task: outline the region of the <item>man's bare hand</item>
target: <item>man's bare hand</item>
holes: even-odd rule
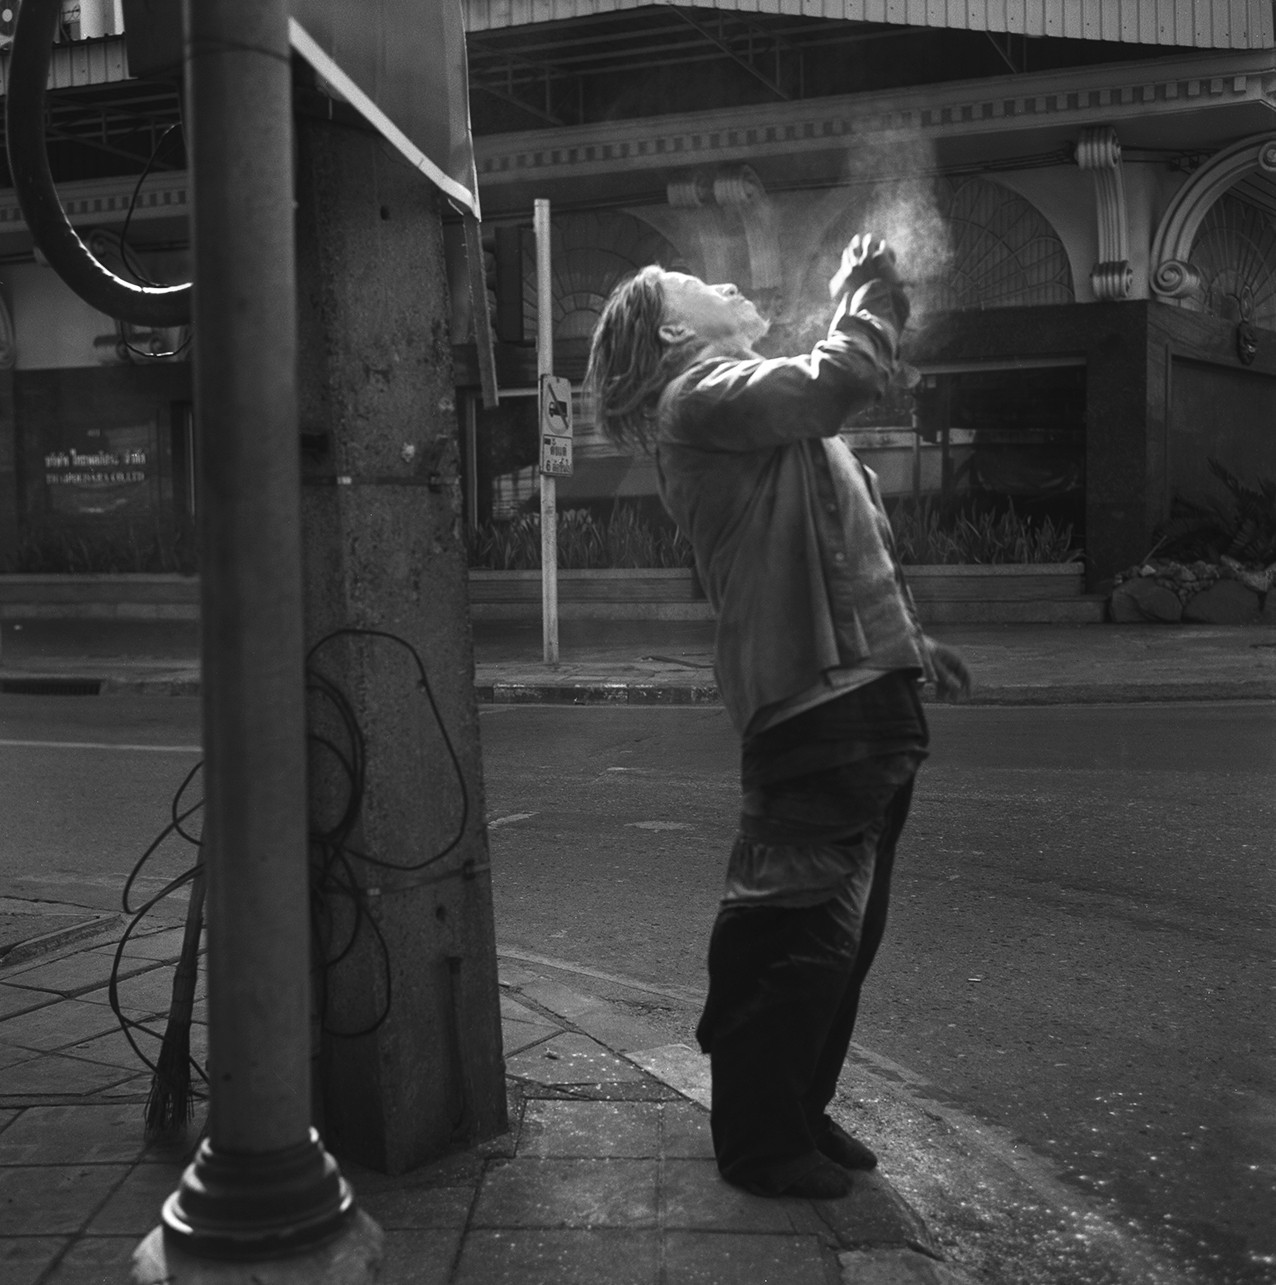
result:
[[[884,240],[871,234],[853,236],[842,254],[840,267],[829,282],[830,297],[837,301],[844,294],[850,294],[871,280],[882,280],[897,287],[902,285],[896,266],[895,254]]]
[[[927,636],[925,641],[930,661],[935,674],[936,693],[941,700],[956,701],[969,698],[972,687],[971,675],[960,655],[953,649]]]

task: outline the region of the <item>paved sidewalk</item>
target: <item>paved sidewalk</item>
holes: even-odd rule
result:
[[[961,650],[975,678],[975,704],[1033,704],[1179,700],[1276,699],[1276,628],[1268,626],[987,624],[934,626],[934,635]],[[559,664],[546,665],[539,622],[474,622],[475,692],[482,702],[653,703],[717,703],[718,697],[712,666],[712,622],[636,622],[567,620],[560,622]],[[80,690],[120,694],[196,694],[199,689],[198,632],[192,622],[67,621],[31,620],[0,622],[0,691]]]
[[[397,1178],[343,1165],[360,1205],[385,1231],[384,1285],[961,1285],[969,1278],[943,1262],[922,1220],[879,1173],[857,1175],[851,1196],[837,1201],[758,1199],[722,1183],[715,1170],[707,1124],[706,1061],[684,1045],[651,1045],[652,1032],[624,1006],[564,981],[537,962],[511,951],[500,959],[501,1000],[511,1125],[510,1133]],[[0,968],[0,1279],[7,1285],[104,1285],[126,1282],[133,1249],[154,1226],[197,1142],[199,1120],[177,1144],[145,1146],[141,1124],[151,1078],[121,1035],[106,992],[118,932]],[[161,927],[128,943],[119,975],[124,1012],[162,1032],[182,929]],[[207,1043],[201,979],[191,1051],[202,1059]],[[140,1038],[150,1057],[158,1045]]]

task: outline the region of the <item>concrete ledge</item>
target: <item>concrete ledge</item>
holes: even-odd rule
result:
[[[1083,595],[1083,569],[1079,563],[1058,564],[966,566],[913,566],[905,568],[923,623],[1090,623],[1104,620],[1104,597]],[[0,575],[0,619],[197,620],[199,615],[199,579],[193,575]],[[604,569],[558,572],[559,617],[565,620],[703,621],[714,619],[692,569]],[[537,571],[499,572],[474,570],[468,576],[471,615],[476,620],[523,621],[541,618],[541,572]]]
[[[90,574],[86,575],[0,575],[0,619],[197,619],[199,607],[199,578],[194,576],[133,574],[123,575]]]

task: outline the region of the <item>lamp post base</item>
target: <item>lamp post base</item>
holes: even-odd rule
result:
[[[357,1209],[347,1217],[344,1227],[334,1236],[285,1256],[229,1259],[198,1256],[166,1227],[160,1226],[149,1233],[134,1252],[131,1279],[132,1285],[373,1285],[380,1277],[383,1235],[377,1223]]]

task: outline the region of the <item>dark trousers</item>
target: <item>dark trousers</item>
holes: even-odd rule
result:
[[[907,816],[912,792],[912,776],[873,792],[878,813],[863,831],[834,845],[844,851],[848,874],[842,890],[815,905],[724,904],[716,920],[709,948],[709,994],[696,1035],[703,1051],[710,1055],[712,1080],[711,1128],[719,1170],[733,1182],[796,1177],[813,1161],[825,1111],[833,1097],[855,1025],[862,987],[884,934],[895,850]]]

